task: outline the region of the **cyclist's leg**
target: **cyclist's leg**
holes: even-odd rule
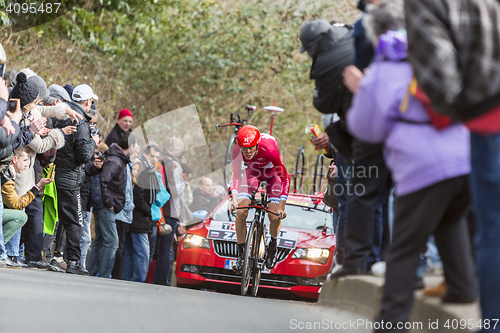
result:
[[[268,205],[268,209],[274,212],[277,212],[280,206],[280,198],[282,187],[281,179],[276,175],[267,180],[268,185],[267,188],[268,197],[270,201]],[[279,234],[281,227],[281,221],[275,214],[268,213],[268,217],[270,222],[270,232],[271,236],[277,238]]]
[[[235,222],[237,238],[237,243],[240,244],[245,243],[246,239],[247,228],[246,227],[246,221],[248,214],[248,209],[238,209],[237,211],[236,222]],[[246,206],[250,205],[250,199],[246,198],[240,198],[240,194],[238,194],[238,206]]]
[[[270,229],[271,239],[269,243],[267,259],[266,260],[266,268],[271,269],[276,265],[277,240],[281,227],[281,219],[277,216],[268,212],[268,216],[270,223]],[[281,184],[281,180],[277,176],[268,180],[268,186],[267,190],[270,201],[268,205],[269,210],[275,212],[279,209],[280,205]]]
[[[237,209],[236,223],[237,245],[238,255],[237,260],[234,267],[233,266],[234,271],[238,273],[241,272],[243,265],[247,231],[246,228],[246,222],[248,214],[248,209]],[[251,193],[258,188],[258,182],[257,178],[253,177],[245,177],[246,179],[241,187],[237,197],[238,201],[238,207],[250,205],[251,201]]]

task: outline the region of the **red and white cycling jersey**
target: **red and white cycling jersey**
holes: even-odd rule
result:
[[[266,181],[268,184],[268,194],[271,199],[276,198],[286,201],[289,192],[290,182],[290,177],[283,163],[283,157],[279,150],[278,144],[275,138],[268,134],[261,134],[261,140],[258,146],[258,151],[254,158],[250,160],[246,159],[242,153],[238,145],[234,147],[232,155],[234,168],[233,172],[232,193],[234,193],[243,192],[251,193],[251,191],[256,190],[258,186],[258,181]],[[248,164],[243,181],[241,178],[241,169],[242,161]],[[282,187],[277,190],[277,185]],[[243,186],[246,189],[243,191]]]

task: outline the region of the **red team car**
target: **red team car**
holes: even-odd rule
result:
[[[333,232],[333,221],[338,212],[324,204],[318,196],[290,194],[286,203],[287,218],[282,221],[282,226],[278,241],[277,258],[277,265],[270,271],[264,267],[261,278],[259,291],[286,294],[301,298],[318,299],[320,290],[316,277],[327,273],[332,266],[334,253],[336,245],[336,238]],[[177,254],[176,267],[177,282],[179,286],[218,289],[227,289],[227,287],[240,287],[241,276],[234,273],[232,268],[237,256],[237,246],[234,217],[228,211],[228,201],[224,200],[214,211],[209,214],[203,223],[190,229],[180,240]],[[251,208],[247,220],[247,227],[253,218],[253,211]],[[265,224],[269,225],[268,217]],[[269,231],[267,237],[269,242]]]

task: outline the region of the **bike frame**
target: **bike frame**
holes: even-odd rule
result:
[[[252,208],[256,210],[254,218],[247,233],[246,240],[245,259],[242,272],[241,287],[241,293],[243,296],[247,294],[250,283],[252,280],[252,290],[251,295],[255,297],[257,294],[260,282],[261,271],[265,262],[266,245],[265,244],[265,233],[266,229],[264,224],[266,212],[279,216],[277,213],[267,209],[268,203],[267,191],[262,193],[260,201],[255,198],[256,190],[252,194],[251,204],[248,206],[237,207],[237,209],[248,209]],[[259,187],[266,187],[262,185]]]

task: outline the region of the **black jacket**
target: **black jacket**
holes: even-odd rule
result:
[[[151,233],[153,224],[151,214],[151,192],[149,188],[141,187],[140,185],[149,183],[149,176],[147,171],[143,170],[139,175],[137,184],[134,187],[133,191],[135,208],[133,214],[133,220],[128,231],[138,233]]]
[[[86,163],[84,167],[85,177],[80,190],[82,210],[88,212],[89,212],[91,207],[90,202],[91,188],[91,184],[93,176],[98,175],[101,169],[97,169],[94,164],[95,157],[93,156],[90,161]]]
[[[10,135],[7,134],[6,130],[2,127],[0,127],[0,160],[10,155],[13,151],[13,145],[15,144],[20,132],[19,126],[16,122],[12,121],[11,122],[15,129],[15,133]],[[0,98],[0,121],[4,117],[7,111],[7,102]]]
[[[57,171],[55,175],[55,181],[58,188],[65,190],[73,190],[80,189],[84,179],[85,174],[83,166],[90,161],[94,153],[96,145],[95,141],[91,139],[91,131],[89,125],[90,118],[82,107],[77,102],[71,101],[68,106],[85,117],[83,120],[79,120],[77,127],[77,132],[65,136],[65,145],[57,151],[55,163],[57,167]]]
[[[128,156],[124,153],[123,149],[114,142],[105,153],[105,159],[102,167],[101,178],[101,191],[103,204],[106,208],[110,208],[114,207],[114,212],[119,213],[123,208],[125,203],[126,175],[126,170],[125,168],[129,160]]]
[[[208,212],[209,213],[216,207],[219,202],[218,203],[218,198],[210,197],[205,196],[198,187],[193,190],[193,201],[189,207],[190,211],[194,212],[197,211],[204,210]]]
[[[117,143],[120,136],[124,132],[119,126],[117,122],[114,127],[108,135],[105,141],[105,143],[109,146],[113,143]],[[130,128],[129,131],[130,132],[131,132]]]
[[[325,129],[332,143],[345,157],[350,158],[352,157],[351,145],[352,137],[347,130],[345,116],[351,104],[352,94],[343,83],[342,73],[345,67],[353,64],[355,55],[354,42],[351,31],[348,27],[342,26],[340,27],[333,27],[320,41],[313,57],[313,61],[310,74],[310,78],[315,80],[315,90],[313,104],[319,111],[325,114],[331,114],[336,113],[340,117],[339,121]]]

